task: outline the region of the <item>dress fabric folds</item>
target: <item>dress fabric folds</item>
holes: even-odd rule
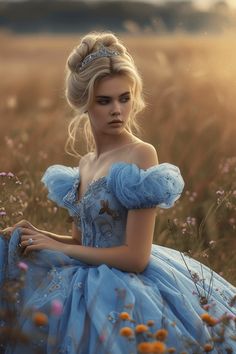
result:
[[[167,348],[174,347],[177,353],[205,353],[204,345],[213,344],[212,353],[227,353],[231,350],[236,353],[235,328],[236,307],[233,300],[236,294],[235,288],[223,278],[207,267],[175,250],[153,244],[149,264],[142,273],[125,272],[106,265],[92,266],[70,257],[61,252],[46,250],[32,252],[31,256],[24,257],[20,246],[20,230],[16,228],[9,241],[0,236],[0,283],[13,282],[21,276],[22,272],[17,265],[22,261],[27,264],[28,269],[25,273],[25,285],[17,294],[14,306],[21,331],[30,335],[30,342],[21,344],[11,341],[0,345],[0,353],[9,354],[33,354],[37,353],[54,354],[138,354],[138,343],[151,340],[143,333],[129,339],[120,335],[120,329],[125,326],[134,330],[137,324],[145,324],[152,320],[155,324],[148,330],[154,333],[158,329],[166,329],[168,333],[165,343]],[[119,162],[112,165],[107,176],[102,177],[92,182],[83,196],[78,201],[78,189],[80,181],[79,169],[58,165],[49,166],[42,179],[48,190],[48,197],[61,207],[66,208],[81,232],[83,245],[90,247],[114,247],[124,244],[127,216],[130,209],[161,207],[169,209],[180,196],[185,186],[178,167],[168,163],[157,165],[145,170],[133,164]],[[37,327],[30,316],[36,311],[44,312],[48,317],[48,322]],[[203,322],[201,315],[208,312],[215,320],[227,316],[227,326],[221,321],[213,325]],[[54,300],[58,300],[62,305],[62,314],[58,316],[52,313],[51,307]],[[133,321],[122,321],[119,316],[121,312],[127,312]],[[6,299],[1,297],[0,310],[6,308]],[[0,318],[0,329],[6,325],[5,320]],[[225,340],[212,342],[212,338],[221,337]]]

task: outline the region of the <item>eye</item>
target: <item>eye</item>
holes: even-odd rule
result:
[[[111,101],[108,99],[101,99],[96,102],[100,105],[105,105],[109,103]]]
[[[129,101],[130,100],[130,96],[125,96],[121,98],[120,97],[120,102],[123,103],[125,103]]]

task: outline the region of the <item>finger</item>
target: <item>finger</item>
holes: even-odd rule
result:
[[[0,233],[5,234],[11,233],[13,229],[12,227],[7,227],[7,228],[0,230]]]
[[[22,243],[20,244],[22,248],[27,248],[32,246],[33,245],[28,243],[30,242],[26,241],[22,241],[24,242],[20,242]],[[36,244],[34,241],[34,246]]]
[[[29,245],[26,247],[25,248],[23,254],[23,255],[27,255],[31,252],[34,251],[39,250],[42,248],[38,245],[34,244],[33,245]]]
[[[23,227],[20,227],[19,229],[22,235],[35,235],[37,234],[37,230],[36,232],[35,230]]]
[[[15,226],[12,226],[15,228],[20,227],[24,227],[28,228],[32,226],[27,220],[22,220],[17,223],[13,225]]]

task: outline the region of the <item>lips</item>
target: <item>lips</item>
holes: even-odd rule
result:
[[[121,120],[115,119],[117,120],[114,120],[108,123],[109,124],[111,124],[120,123],[120,124],[124,122]]]

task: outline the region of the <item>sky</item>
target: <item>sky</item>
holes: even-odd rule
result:
[[[220,0],[185,0],[190,2],[192,1],[196,7],[196,8],[203,9],[207,9],[213,4],[219,1]],[[224,0],[229,6],[236,9],[236,0]],[[137,0],[139,1],[145,1],[153,3],[165,3],[166,1],[166,0]],[[169,1],[177,2],[181,0],[167,0]],[[134,0],[132,1],[138,1],[136,0]],[[99,1],[97,0],[96,0],[94,1]]]
[[[198,9],[205,9],[209,8],[209,6],[215,3],[220,0],[186,0],[188,1],[192,1]],[[128,0],[129,1],[138,1],[156,3],[165,3],[167,0]],[[224,0],[229,6],[235,8],[236,10],[236,0]],[[0,2],[18,2],[23,0],[0,0]],[[172,1],[177,2],[182,0],[168,0],[168,1]],[[99,0],[83,0],[86,1],[101,1]],[[108,1],[110,0],[105,0]],[[34,0],[30,0],[32,1]],[[78,1],[80,0],[76,0]]]

